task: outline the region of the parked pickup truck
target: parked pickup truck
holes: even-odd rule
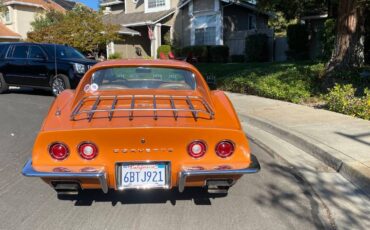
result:
[[[73,48],[65,45],[28,43],[0,43],[0,93],[7,91],[9,86],[25,86],[35,88],[42,88],[51,89],[54,95],[57,95],[64,90],[74,88],[77,86],[80,80],[87,70],[97,62],[86,58],[80,52]]]

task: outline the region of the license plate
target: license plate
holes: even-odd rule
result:
[[[155,188],[168,188],[168,165],[164,163],[146,164],[124,164],[120,165],[118,170],[119,176],[119,180],[118,189],[127,189],[134,188],[138,189]]]

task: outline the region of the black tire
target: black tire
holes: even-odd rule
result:
[[[51,85],[52,92],[54,96],[58,96],[61,92],[67,89],[71,89],[70,81],[69,80],[67,76],[62,74],[57,74],[59,75],[54,76],[52,80]]]
[[[0,94],[7,92],[9,88],[3,77],[3,76],[0,72]]]

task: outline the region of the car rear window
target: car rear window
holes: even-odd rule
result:
[[[190,71],[182,69],[170,68],[146,67],[118,67],[114,68],[110,68],[96,71],[92,77],[91,85],[94,89],[99,90],[133,89],[158,89],[181,90],[194,90],[196,85],[195,80],[195,75]]]

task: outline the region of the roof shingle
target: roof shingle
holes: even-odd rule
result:
[[[26,3],[31,4],[38,5],[45,9],[46,10],[54,10],[62,12],[66,12],[64,8],[53,1],[51,0],[4,0],[4,5],[21,4],[23,3],[28,4]]]
[[[143,12],[124,14],[126,13],[112,14],[108,14],[104,16],[103,21],[106,23],[121,25],[131,25],[137,23],[146,23],[151,24],[157,21],[174,12],[175,12],[175,9],[169,9],[171,10],[157,12],[149,13],[143,13]]]
[[[21,35],[13,31],[8,28],[2,23],[0,23],[0,38],[8,38],[21,39]]]

